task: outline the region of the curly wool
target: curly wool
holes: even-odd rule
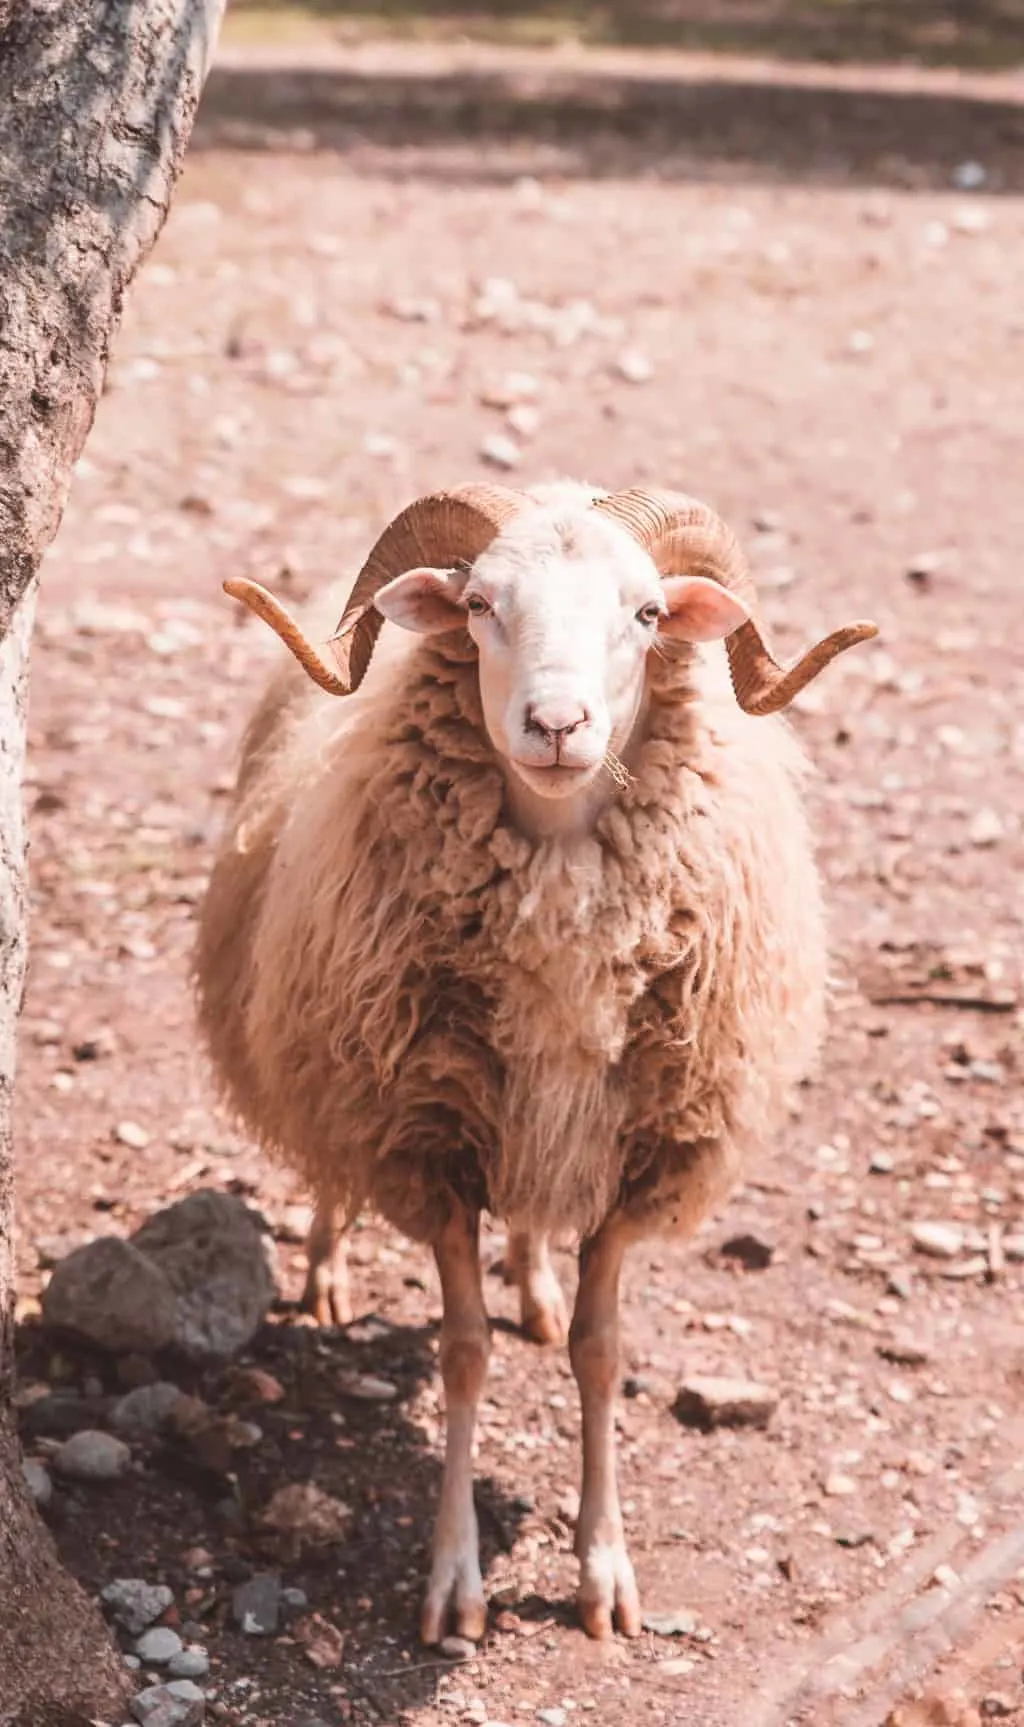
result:
[[[543,1228],[589,1233],[621,1206],[644,1228],[689,1232],[781,1122],[792,1086],[810,1070],[821,1038],[825,956],[819,886],[801,800],[805,762],[785,722],[742,715],[718,660],[677,649],[651,662],[648,728],[628,788],[618,792],[587,838],[531,840],[509,825],[502,772],[482,724],[474,651],[467,637],[390,638],[387,626],[365,686],[343,702],[323,698],[290,662],[272,683],[248,730],[233,816],[202,909],[196,967],[201,1019],[223,1090],[254,1136],[350,1214],[368,1203],[414,1239],[436,1237],[456,1197]]]

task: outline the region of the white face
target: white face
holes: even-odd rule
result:
[[[395,623],[427,634],[464,625],[478,648],[481,703],[490,740],[510,771],[536,796],[551,800],[571,796],[598,776],[608,753],[624,754],[644,703],[646,665],[659,633],[693,641],[717,639],[737,628],[747,615],[741,603],[715,583],[696,577],[661,578],[648,555],[618,524],[588,513],[537,507],[512,520],[468,573],[416,569],[390,583],[376,597],[378,609]]]

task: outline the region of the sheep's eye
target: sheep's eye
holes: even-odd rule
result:
[[[468,595],[465,602],[467,611],[474,616],[483,616],[489,613],[492,609],[488,602],[478,592]]]
[[[638,621],[645,626],[651,628],[656,628],[662,615],[662,608],[658,602],[650,602],[639,609],[636,615]]]

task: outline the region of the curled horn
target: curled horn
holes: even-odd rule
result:
[[[861,621],[838,629],[809,649],[789,671],[779,666],[767,647],[759,624],[756,589],[744,555],[734,534],[711,508],[682,494],[636,488],[598,501],[593,507],[617,522],[645,547],[663,576],[693,574],[712,578],[737,596],[752,614],[726,641],[732,683],[738,703],[745,712],[760,716],[783,710],[839,653],[877,635],[877,625]]]
[[[284,606],[259,584],[242,577],[224,581],[224,591],[243,602],[277,633],[316,684],[332,695],[348,695],[358,688],[366,672],[384,619],[374,606],[375,595],[392,579],[420,565],[443,567],[475,561],[521,506],[521,496],[508,488],[470,483],[453,491],[425,496],[404,509],[381,534],[359,574],[330,645],[337,667],[335,671]]]

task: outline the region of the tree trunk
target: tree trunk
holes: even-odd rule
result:
[[[12,1412],[14,1317],[12,1119],[16,1026],[22,991],[25,951],[25,855],[21,795],[29,645],[38,565],[59,524],[73,467],[91,426],[125,290],[162,228],[220,22],[223,0],[0,0],[0,1724],[22,1727],[65,1727],[122,1709],[126,1674],[97,1611],[63,1569],[26,1491]]]

